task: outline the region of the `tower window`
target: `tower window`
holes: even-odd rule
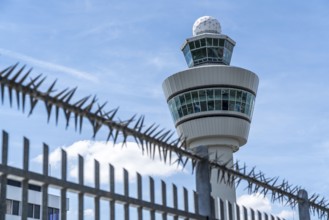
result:
[[[207,46],[213,46],[213,41],[212,43],[213,39],[211,38],[206,38]]]
[[[201,47],[205,47],[206,46],[206,42],[205,38],[201,38],[203,39],[200,39]]]
[[[197,114],[201,112],[214,111],[228,111],[232,113],[237,112],[235,113],[243,114],[250,118],[252,115],[255,97],[252,93],[240,89],[232,88],[209,88],[205,89],[199,89],[186,92],[178,95],[169,100],[168,103],[173,118],[175,122],[181,118],[188,115]]]

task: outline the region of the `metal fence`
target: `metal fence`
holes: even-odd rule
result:
[[[115,168],[109,164],[109,189],[105,190],[100,188],[100,167],[99,162],[95,160],[94,173],[94,186],[87,186],[84,182],[84,160],[82,156],[78,156],[78,181],[74,182],[67,179],[67,155],[64,149],[61,152],[61,177],[57,178],[49,175],[49,147],[44,143],[43,151],[42,173],[30,171],[29,166],[29,160],[30,146],[28,138],[24,138],[23,151],[23,167],[19,168],[8,165],[9,139],[8,132],[2,131],[2,158],[0,166],[0,182],[1,186],[0,193],[0,220],[6,219],[8,209],[7,198],[7,190],[9,181],[13,178],[20,182],[21,192],[20,219],[28,219],[29,215],[28,206],[29,191],[30,183],[39,186],[41,192],[40,219],[49,219],[48,199],[49,195],[48,192],[50,187],[58,188],[60,191],[60,215],[51,219],[55,219],[67,220],[68,192],[72,192],[77,194],[78,207],[74,208],[78,211],[78,220],[84,219],[84,197],[88,196],[93,198],[94,202],[94,219],[98,220],[101,216],[100,202],[103,200],[108,201],[108,215],[110,220],[119,219],[149,219],[153,220],[159,218],[163,220],[170,219],[179,220],[177,219],[205,220],[210,218],[199,214],[198,199],[197,192],[189,193],[187,189],[183,187],[183,195],[179,196],[177,187],[174,183],[169,191],[165,182],[161,180],[161,189],[156,189],[153,177],[149,177],[148,190],[148,198],[143,198],[143,179],[141,175],[137,173],[136,183],[137,183],[136,196],[132,196],[130,192],[129,173],[124,168],[123,173],[123,193],[121,194],[116,192]],[[257,220],[281,220],[279,218],[257,211],[226,202],[218,199],[216,203],[219,211],[218,215],[218,219],[223,220],[243,220],[255,220],[257,215]],[[124,207],[122,213],[116,213],[116,204],[120,204]],[[160,196],[160,203],[156,203],[156,196]],[[131,214],[131,208],[136,209],[135,213]],[[160,195],[156,195],[156,191],[161,191]],[[171,192],[170,202],[168,198]],[[188,198],[191,194],[193,198]]]

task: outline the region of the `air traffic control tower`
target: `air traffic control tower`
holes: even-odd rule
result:
[[[248,70],[238,67],[230,66],[230,63],[235,43],[230,37],[221,33],[221,26],[217,19],[208,16],[204,16],[196,20],[193,26],[193,37],[186,39],[182,47],[183,52],[189,69],[174,74],[167,78],[163,83],[163,90],[178,133],[182,137],[186,138],[186,143],[188,147],[192,149],[199,146],[207,146],[210,160],[216,158],[225,163],[229,166],[233,164],[233,153],[237,151],[247,142],[259,80],[256,74]],[[232,202],[236,202],[235,187],[228,186],[224,183],[218,183],[217,178],[217,172],[213,171],[211,178],[211,195],[215,198],[220,198]]]

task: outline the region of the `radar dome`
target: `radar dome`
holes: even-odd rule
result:
[[[205,33],[209,33],[220,34],[221,32],[221,28],[220,24],[218,20],[210,16],[205,16],[198,18],[195,22],[193,26],[193,36],[199,35]]]

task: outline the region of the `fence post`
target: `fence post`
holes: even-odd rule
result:
[[[213,200],[211,196],[210,172],[208,157],[208,148],[204,146],[199,146],[194,149],[194,152],[200,156],[204,157],[204,160],[198,161],[196,168],[196,191],[198,194],[198,200],[199,214],[205,216],[206,216],[210,219],[214,219],[214,204]]]
[[[298,203],[299,217],[300,220],[310,220],[309,206],[308,197],[307,191],[303,189],[302,189],[298,191],[298,195],[299,199]]]

